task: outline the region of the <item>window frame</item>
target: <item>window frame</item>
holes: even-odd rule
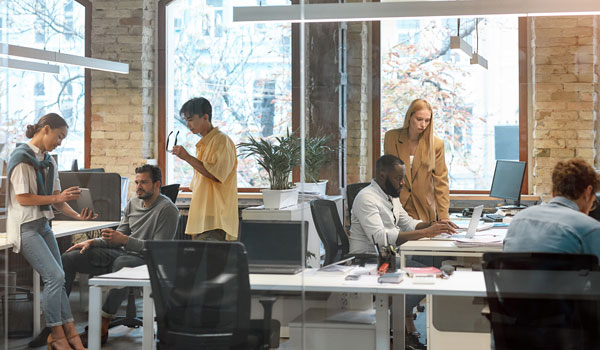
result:
[[[518,91],[519,97],[519,160],[527,162],[527,165],[521,190],[521,194],[529,194],[529,188],[528,182],[530,165],[528,157],[528,92],[528,51],[527,40],[528,34],[527,17],[518,17],[518,39],[519,53],[518,57],[519,83]],[[381,85],[381,67],[380,62],[381,58],[380,45],[381,39],[379,22],[372,22],[377,24],[377,30],[373,24],[372,69],[373,73],[372,108],[372,128],[373,132],[372,143],[373,154],[372,165],[372,172],[375,173],[375,162],[381,152]],[[456,190],[450,189],[450,194],[485,194],[489,195],[490,190]]]
[[[166,109],[167,90],[166,86],[167,76],[166,62],[167,64],[166,51],[166,7],[172,2],[178,0],[159,0],[158,5],[158,38],[157,42],[158,50],[157,64],[158,69],[157,74],[157,85],[158,96],[157,100],[158,110],[158,120],[157,151],[158,165],[162,172],[163,178],[163,183],[166,183],[167,176],[166,161],[166,120],[167,116]],[[300,89],[299,84],[300,78],[299,55],[299,25],[293,22],[291,32],[291,58],[292,100],[292,130],[298,130],[300,126],[300,107],[299,103]],[[264,188],[254,187],[238,187],[238,192],[244,192],[257,193]],[[292,177],[293,181],[299,181],[299,171],[294,170]],[[299,0],[293,0],[294,4]]]

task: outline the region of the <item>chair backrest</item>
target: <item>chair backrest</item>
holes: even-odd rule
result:
[[[250,290],[247,258],[243,245],[237,242],[187,241],[148,241],[146,256],[157,317],[159,349],[189,349],[196,348],[225,349],[235,348],[246,341],[250,322]]]
[[[348,211],[348,218],[350,222],[351,220],[351,211],[354,200],[355,199],[357,195],[362,189],[370,184],[370,182],[359,182],[361,183],[356,183],[350,184],[346,186],[346,195]]]
[[[169,198],[174,203],[176,202],[180,186],[180,184],[169,184],[171,185],[166,185],[161,187],[161,193]]]
[[[341,259],[341,257],[348,253],[349,249],[348,239],[341,222],[335,202],[330,200],[317,199],[310,202],[311,211],[314,224],[317,232],[322,242],[325,249],[325,258],[324,265],[330,264]]]
[[[598,348],[598,310],[600,294],[598,260],[595,255],[552,253],[486,253],[483,257],[483,268],[490,311],[490,320],[496,349],[532,348],[541,349],[585,349]]]

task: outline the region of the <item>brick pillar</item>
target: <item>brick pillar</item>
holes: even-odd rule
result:
[[[348,92],[347,115],[348,119],[347,136],[348,143],[347,148],[347,184],[370,181],[370,159],[371,139],[368,134],[371,129],[370,107],[371,69],[370,52],[371,48],[369,38],[370,24],[366,22],[348,22]]]
[[[92,118],[91,167],[104,167],[107,171],[120,173],[122,176],[133,177],[135,167],[145,163],[147,158],[156,158],[154,151],[154,92],[153,83],[155,54],[154,49],[154,36],[157,1],[149,0],[103,0],[93,1],[92,20],[92,57],[128,63],[130,71],[128,75],[97,71],[92,71]]]
[[[533,158],[533,187],[534,193],[546,199],[551,196],[551,172],[557,161],[575,157],[580,157],[593,165],[595,158],[595,142],[598,105],[598,17],[587,16],[575,17],[535,17],[531,19],[533,64],[533,140],[532,144]]]

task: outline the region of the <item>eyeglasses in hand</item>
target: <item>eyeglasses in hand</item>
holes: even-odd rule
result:
[[[166,144],[166,151],[168,152],[172,152],[172,148],[170,151],[169,146],[169,144],[170,138],[173,133],[173,131],[172,131],[168,134]],[[177,144],[177,139],[180,131],[177,131],[176,135],[175,133],[175,138],[173,146],[176,146]]]

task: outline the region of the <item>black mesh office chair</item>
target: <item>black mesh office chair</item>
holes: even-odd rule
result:
[[[349,257],[349,241],[339,216],[335,202],[328,200],[318,199],[310,202],[311,211],[315,227],[325,249],[325,255],[324,266],[345,258]],[[374,254],[351,254],[359,264],[364,264],[369,259],[375,259],[378,257]]]
[[[237,242],[175,241],[152,241],[147,244],[146,260],[149,272],[158,325],[158,342],[157,349],[267,349],[272,338],[278,343],[279,331],[279,323],[271,320],[271,308],[275,299],[261,300],[264,308],[264,320],[250,320],[250,289],[247,257],[243,245]],[[271,329],[276,329],[275,334],[271,334]]]
[[[176,202],[180,186],[180,184],[173,184],[169,185],[166,185],[161,187],[161,194],[162,194],[168,197],[174,203]]]
[[[490,311],[489,316],[496,350],[511,349],[598,349],[600,344],[598,339],[599,329],[598,314],[600,291],[597,256],[592,255],[547,253],[486,253],[483,257],[483,268]]]
[[[359,182],[361,183],[356,183],[350,184],[346,186],[346,195],[348,211],[348,217],[350,221],[351,219],[351,211],[354,200],[355,199],[357,195],[362,189],[370,184],[370,182]]]

